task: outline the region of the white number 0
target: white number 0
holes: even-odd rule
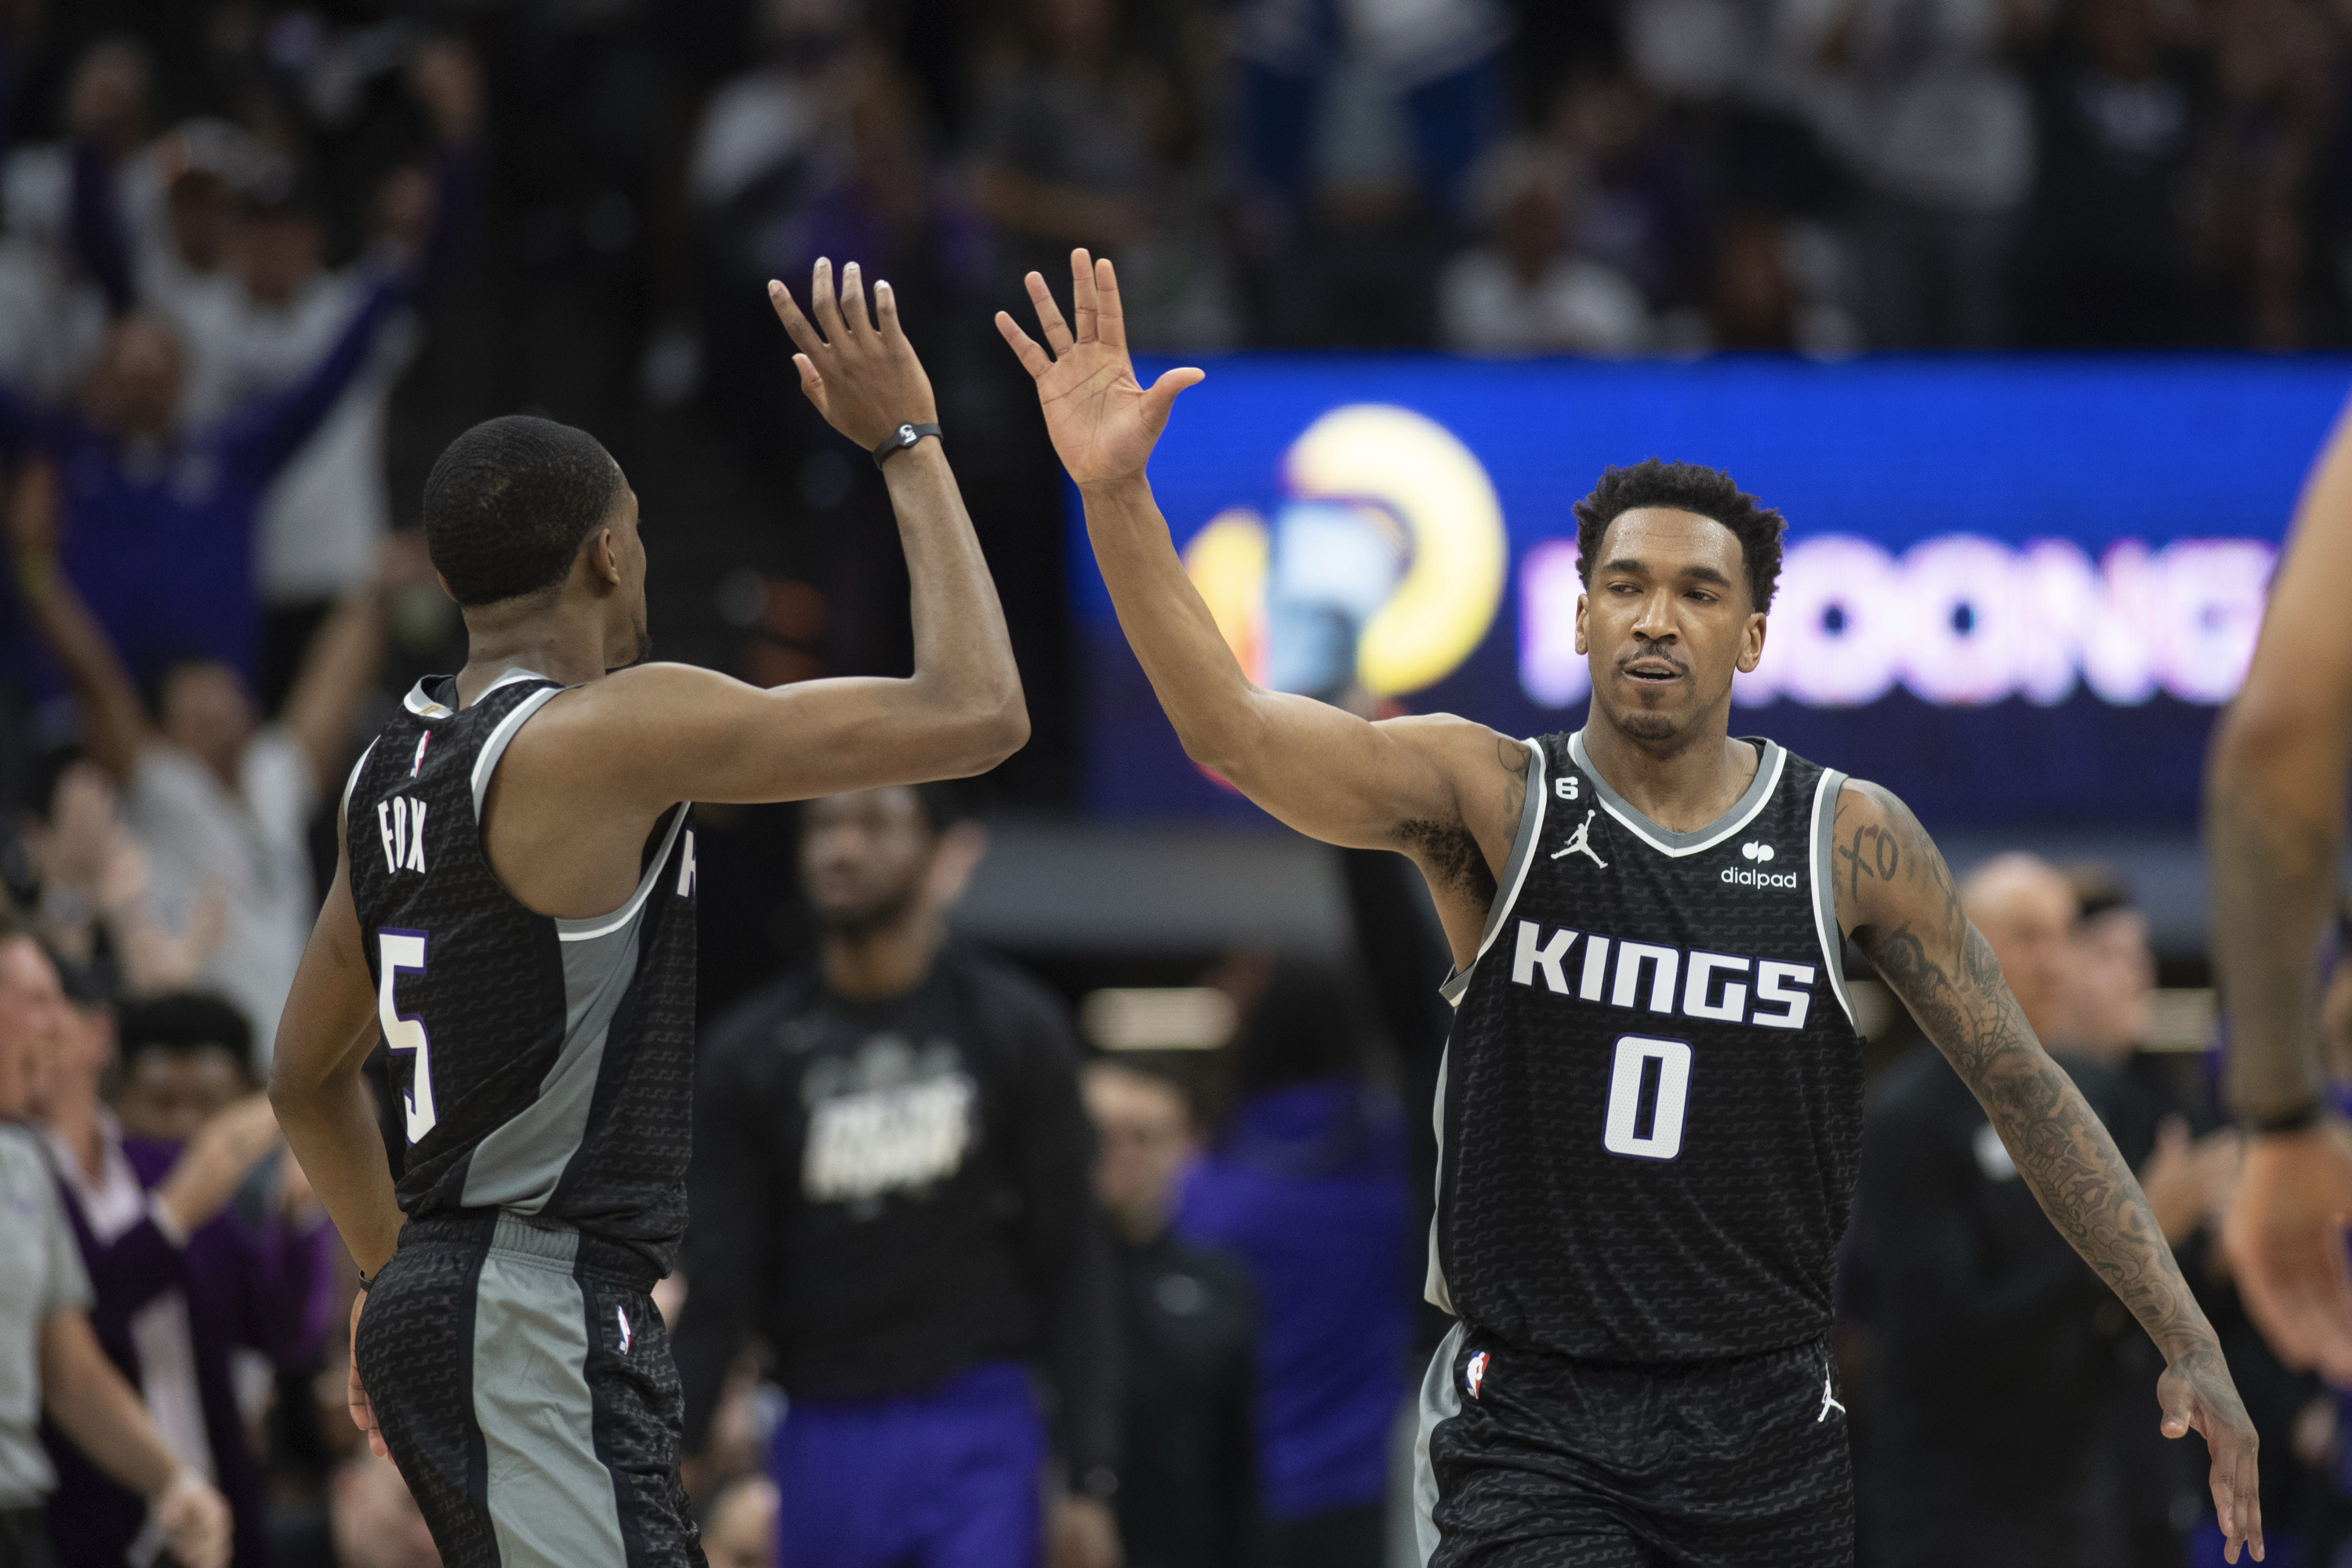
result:
[[[431,1081],[428,1037],[422,1020],[398,1013],[394,994],[397,976],[402,973],[425,973],[426,959],[426,932],[387,929],[379,931],[380,959],[379,1020],[389,1049],[394,1053],[412,1052],[415,1058],[412,1087],[403,1092],[407,1142],[415,1144],[432,1130],[437,1121]]]
[[[1684,1041],[1628,1035],[1617,1042],[1604,1125],[1604,1147],[1612,1153],[1645,1159],[1672,1160],[1678,1155],[1682,1141],[1692,1060],[1691,1047]],[[1650,1129],[1646,1134],[1637,1131],[1642,1088],[1650,1063],[1658,1066],[1657,1090]]]

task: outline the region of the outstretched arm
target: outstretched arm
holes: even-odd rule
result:
[[[383,661],[383,636],[381,582],[375,578],[344,594],[312,637],[280,715],[279,723],[295,739],[311,767],[315,788],[324,791],[336,782],[348,757],[351,725]]]
[[[1198,369],[1170,370],[1147,390],[1134,377],[1114,268],[1079,249],[1072,254],[1076,331],[1065,321],[1042,277],[1031,273],[1027,285],[1047,346],[1039,346],[1003,312],[997,325],[1034,379],[1055,449],[1081,492],[1090,540],[1125,633],[1187,753],[1291,827],[1341,847],[1402,850],[1416,860],[1428,879],[1459,959],[1474,948],[1517,819],[1525,784],[1525,748],[1485,727],[1444,715],[1372,722],[1314,699],[1260,689],[1246,678],[1186,574],[1146,478],[1145,466],[1180,393],[1204,378]]]
[[[2050,1220],[2140,1321],[2168,1363],[2158,1386],[2164,1433],[2178,1438],[2193,1427],[2205,1436],[2211,1457],[2210,1488],[2232,1563],[2243,1539],[2260,1560],[2263,1551],[2256,1479],[2257,1441],[2212,1331],[2182,1276],[2132,1173],[2072,1080],[2041,1047],[2002,977],[1989,943],[1964,915],[1951,871],[1916,818],[1895,795],[1876,785],[1850,781],[1841,794],[1833,827],[1840,844],[1854,846],[1836,893],[1839,919],[1978,1099]]]
[[[2296,1367],[2320,1366],[2337,1381],[2352,1381],[2352,1267],[2347,1267],[2345,1228],[2352,1209],[2352,1130],[2317,1115],[2323,1105],[2315,969],[2321,931],[2337,895],[2347,833],[2347,773],[2352,773],[2352,623],[2341,605],[2342,584],[2352,581],[2352,406],[2347,407],[2307,483],[2244,688],[2223,718],[2210,749],[2205,811],[2213,955],[2231,1031],[2226,1089],[2232,1110],[2253,1133],[2223,1235],[2248,1309],[2283,1358]]]
[[[19,586],[39,635],[63,668],[79,703],[85,751],[117,784],[128,782],[149,734],[142,702],[110,638],[60,570],[58,554],[56,473],[46,462],[34,461],[20,470],[10,496],[7,522]]]
[[[835,792],[970,775],[989,770],[1026,742],[1029,725],[1019,677],[994,585],[940,441],[928,436],[883,464],[911,580],[915,667],[911,677],[814,679],[763,690],[709,670],[656,663],[623,671],[554,703],[525,730],[499,771],[504,779],[523,774],[570,799],[587,795],[656,812],[677,801],[757,803],[810,798]],[[803,315],[782,283],[771,283],[771,301],[800,352],[794,356],[803,392],[840,433],[867,452],[902,426],[935,422],[931,386],[901,327],[890,286],[877,284],[872,321],[856,263],[847,265],[836,297],[829,261],[814,265],[814,324]]]

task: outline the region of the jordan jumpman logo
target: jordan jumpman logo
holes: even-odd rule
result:
[[[1574,853],[1583,853],[1599,868],[1607,868],[1608,863],[1601,858],[1589,844],[1590,832],[1596,812],[1589,810],[1586,818],[1577,827],[1563,848],[1554,853],[1550,858],[1556,860]]]

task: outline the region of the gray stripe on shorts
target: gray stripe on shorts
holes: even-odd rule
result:
[[[477,1285],[472,1379],[474,1415],[487,1449],[487,1507],[493,1522],[502,1568],[621,1568],[626,1559],[614,1477],[594,1451],[593,1399],[583,1373],[589,1347],[583,1288],[570,1274],[577,1234],[541,1228],[502,1215]]]
[[[1454,1363],[1465,1340],[1465,1326],[1458,1321],[1438,1346],[1425,1374],[1419,1397],[1420,1417],[1414,1447],[1414,1517],[1418,1563],[1427,1568],[1440,1545],[1441,1536],[1433,1518],[1439,1493],[1431,1454],[1432,1435],[1436,1425],[1461,1414],[1461,1395],[1454,1373]]]

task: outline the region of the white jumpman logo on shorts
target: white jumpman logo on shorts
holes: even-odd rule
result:
[[[1832,1408],[1842,1415],[1846,1414],[1846,1407],[1834,1397],[1832,1379],[1825,1373],[1822,1411],[1817,1416],[1817,1425],[1825,1420]]]
[[[1578,826],[1563,848],[1549,857],[1556,860],[1574,853],[1583,853],[1599,868],[1607,869],[1608,863],[1601,859],[1589,844],[1589,835],[1596,812],[1589,810],[1586,818]]]

